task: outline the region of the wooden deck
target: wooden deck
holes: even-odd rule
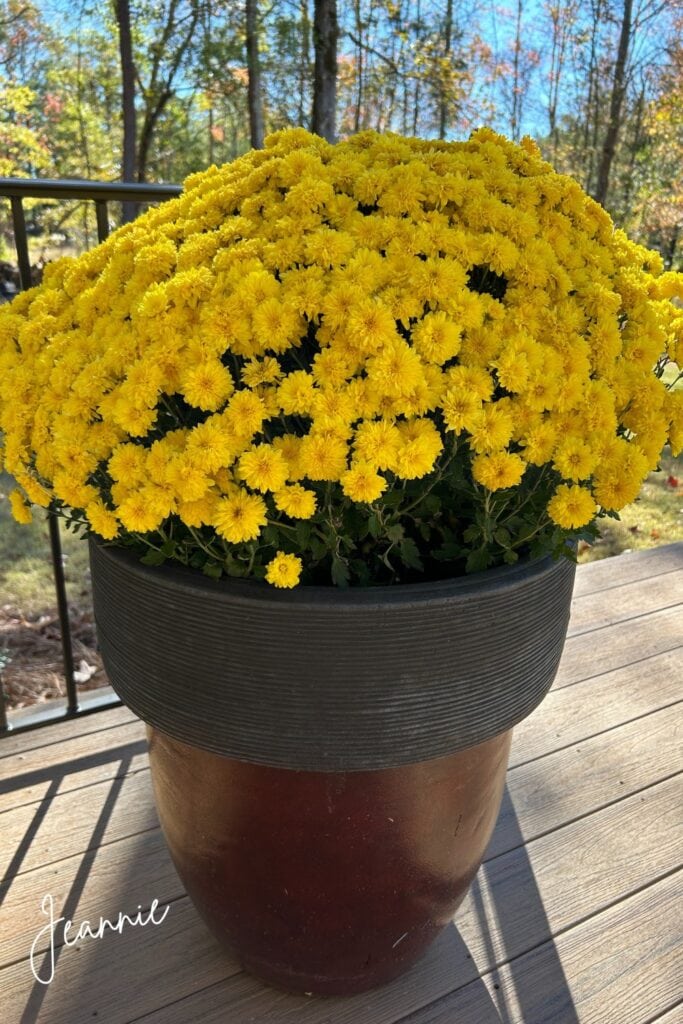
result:
[[[6,880],[0,888],[0,1021],[4,1024],[133,1024],[289,1024],[499,1024],[681,1024],[683,1020],[682,855],[683,849],[681,763],[683,664],[683,543],[579,568],[572,621],[558,680],[542,707],[516,730],[503,810],[484,864],[456,920],[417,967],[389,987],[342,1000],[295,997],[269,989],[246,974],[219,950],[191,907],[172,868],[154,815],[142,727],[127,710],[118,708],[0,742],[0,859]],[[32,942],[47,923],[40,902],[51,893],[56,913],[79,923],[147,911],[153,899],[170,910],[162,924],[128,929],[57,949],[54,979],[48,986],[34,980],[29,959]],[[46,932],[36,945],[35,968],[45,979],[51,966]]]

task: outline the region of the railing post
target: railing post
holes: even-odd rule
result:
[[[21,196],[11,196],[11,203],[15,241],[21,287],[24,291],[32,286],[31,269],[27,240],[25,219],[22,200]]]
[[[95,199],[97,227],[98,241],[102,242],[109,236],[109,228],[107,202],[106,200]]]
[[[10,731],[10,726],[7,719],[5,701],[4,686],[0,674],[0,735]],[[2,662],[0,659],[0,673]]]
[[[67,698],[67,715],[76,714],[79,710],[77,689],[74,674],[74,667],[73,654],[66,588],[58,520],[54,513],[48,511],[48,521],[59,619]]]

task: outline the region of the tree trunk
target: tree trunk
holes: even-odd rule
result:
[[[515,37],[514,44],[511,114],[511,136],[514,141],[519,141],[520,135],[521,109],[522,105],[522,91],[520,71],[520,66],[522,42],[522,32],[523,0],[517,0]]]
[[[257,17],[257,0],[246,0],[246,40],[248,75],[248,101],[251,148],[262,148],[264,139],[264,125],[261,89]]]
[[[338,25],[336,0],[315,0],[314,17],[314,42],[315,56],[312,131],[333,143],[336,139],[336,101]]]
[[[135,67],[133,57],[129,0],[115,0],[115,11],[119,34],[119,43],[122,77],[122,108],[123,130],[122,165],[122,181],[127,182],[134,182],[136,169],[136,122],[135,99]],[[137,210],[137,204],[125,200],[122,204],[122,222],[126,223],[135,218]]]
[[[301,62],[299,72],[299,90],[298,121],[300,126],[304,126],[309,108],[306,99],[310,78],[310,22],[308,0],[300,0],[301,28]]]
[[[444,140],[446,135],[447,122],[448,118],[448,96],[449,90],[442,70],[440,86],[439,134],[439,139]],[[452,0],[448,0],[447,5],[444,38],[444,56],[446,60],[450,60],[451,50],[451,42],[453,22],[453,5]]]
[[[624,0],[622,24],[612,87],[608,125],[603,144],[594,198],[603,205],[606,201],[609,184],[610,173],[619,133],[621,112],[625,89],[625,83],[628,53],[631,40],[632,0]]]

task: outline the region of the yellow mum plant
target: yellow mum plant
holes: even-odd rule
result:
[[[431,142],[365,132],[335,146],[296,128],[270,136],[264,149],[190,177],[181,196],[150,211],[83,256],[49,265],[43,283],[0,310],[0,427],[6,468],[19,482],[11,504],[18,520],[29,519],[31,503],[50,508],[108,541],[134,548],[148,564],[174,560],[210,574],[264,578],[278,588],[305,583],[377,584],[452,576],[539,554],[572,552],[568,541],[594,532],[596,520],[631,502],[668,441],[676,453],[683,445],[683,392],[668,390],[661,378],[668,361],[683,364],[683,275],[663,272],[660,256],[631,242],[571,178],[556,174],[529,139],[517,145],[484,128],[463,143]]]

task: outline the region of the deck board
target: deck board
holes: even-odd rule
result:
[[[683,543],[578,567],[570,633],[555,686],[541,707],[516,729],[502,811],[482,869],[456,918],[418,966],[389,986],[355,998],[323,1000],[275,992],[240,970],[238,963],[218,948],[184,894],[161,837],[153,805],[142,726],[123,708],[113,709],[0,741],[0,864],[6,879],[0,887],[0,1020],[9,1024],[83,1024],[97,1020],[112,1024],[285,1024],[456,1024],[676,1024],[683,1019],[683,944],[679,922],[683,841],[683,791],[680,756],[683,727]],[[45,922],[39,902],[51,892],[58,910],[78,922],[148,907],[153,897],[170,910],[159,928],[132,929],[58,950],[55,979],[48,987],[35,982],[27,961],[32,941]]]

